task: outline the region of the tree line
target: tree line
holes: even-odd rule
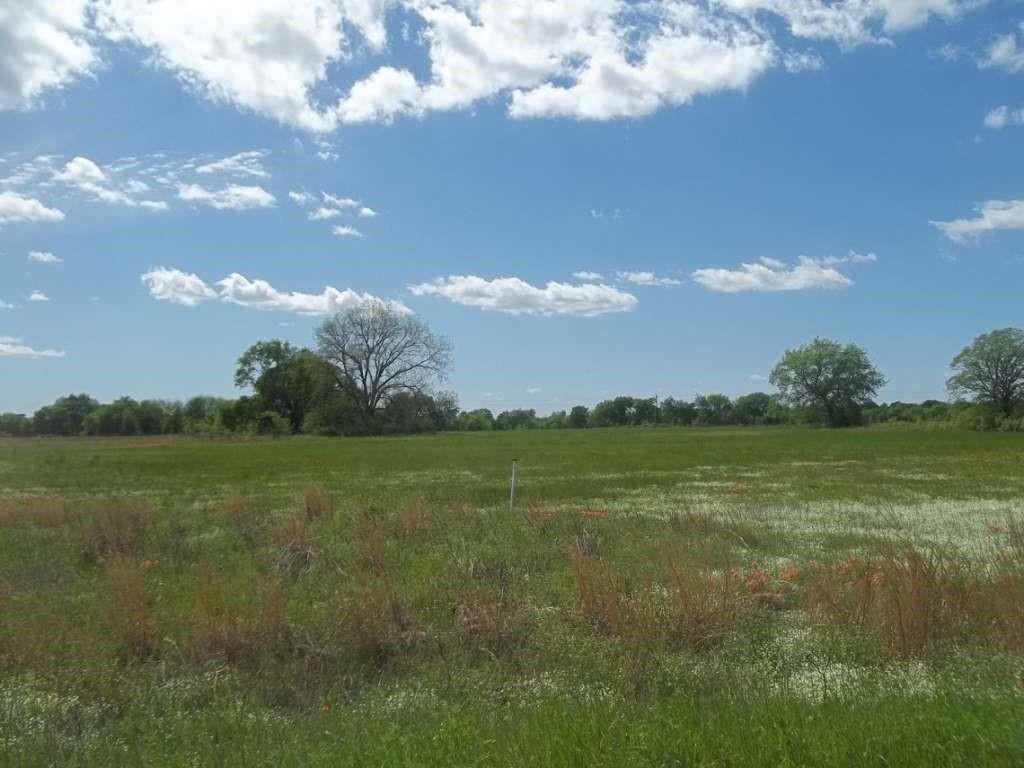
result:
[[[316,349],[300,348],[281,340],[259,341],[238,358],[233,383],[252,392],[237,398],[197,396],[185,401],[119,399],[105,405],[84,394],[64,396],[31,415],[0,413],[0,434],[19,436],[44,435],[262,434],[381,435],[452,431],[478,431],[660,425],[685,426],[725,426],[818,424],[835,427],[896,422],[930,422],[984,429],[1024,430],[1024,330],[1007,328],[980,335],[953,359],[947,387],[954,401],[878,404],[873,400],[886,380],[861,347],[820,338],[785,352],[768,379],[777,393],[754,392],[734,399],[719,393],[700,395],[689,401],[666,398],[621,396],[540,416],[532,409],[512,409],[494,414],[490,409],[460,410],[456,394],[439,389],[453,363],[452,342],[434,333],[421,319],[381,303],[369,303],[330,317],[315,330]]]

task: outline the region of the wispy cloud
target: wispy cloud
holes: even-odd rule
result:
[[[573,277],[586,281],[592,281],[603,280],[604,276],[600,273],[586,270],[582,270],[573,273]]]
[[[334,236],[341,237],[362,238],[363,234],[358,230],[353,227],[340,225],[333,227],[332,232]]]
[[[29,260],[39,263],[48,264],[54,264],[61,263],[62,260],[51,252],[35,251],[30,251],[28,257]]]
[[[0,336],[0,357],[5,356],[22,356],[40,359],[41,358],[61,358],[65,357],[65,352],[61,350],[43,349],[36,349],[23,343],[21,339],[17,337],[5,336]]]
[[[1024,125],[1024,108],[1012,108],[1006,105],[1002,105],[993,109],[986,114],[983,123],[984,127],[994,130],[1000,130],[1009,126],[1013,126]]]
[[[620,280],[633,284],[643,286],[649,286],[668,287],[681,285],[683,281],[675,278],[665,277],[658,277],[654,273],[647,271],[618,271],[616,274]]]
[[[238,153],[234,155],[200,165],[195,169],[198,174],[217,174],[263,178],[268,178],[270,175],[263,166],[263,161],[270,153],[265,150],[253,150]]]
[[[960,243],[996,230],[1015,230],[1024,229],[1024,200],[988,200],[975,206],[976,216],[972,218],[962,218],[949,221],[929,221],[930,224],[938,229],[950,239]]]
[[[178,187],[178,196],[182,201],[198,203],[220,210],[240,210],[257,209],[273,207],[276,202],[275,196],[260,186],[251,186],[231,184],[224,188],[217,190],[208,189],[196,184],[188,184]]]
[[[828,289],[845,288],[853,284],[852,280],[837,270],[835,266],[822,261],[801,257],[794,266],[774,259],[762,258],[756,263],[743,263],[738,269],[706,268],[696,270],[692,274],[694,281],[712,291],[731,293],[754,291],[795,291],[813,289]]]
[[[27,298],[28,301],[33,302],[49,302],[50,300],[48,296],[44,293],[40,291],[36,290],[31,292]]]

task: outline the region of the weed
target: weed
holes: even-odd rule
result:
[[[114,556],[126,556],[134,553],[142,542],[151,514],[151,509],[148,504],[132,501],[113,500],[92,505],[81,514],[79,521],[79,541],[82,554],[90,562],[101,563]]]

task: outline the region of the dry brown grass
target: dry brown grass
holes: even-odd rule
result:
[[[333,644],[355,660],[372,665],[376,669],[383,670],[392,666],[405,656],[413,652],[423,637],[405,603],[389,584],[367,584],[341,599],[336,612],[337,618],[333,635]]]
[[[427,533],[431,526],[431,519],[430,514],[422,499],[414,499],[406,504],[395,516],[392,521],[391,528],[393,535],[403,538],[413,537]]]
[[[0,502],[0,526],[5,526],[29,523],[51,528],[63,525],[71,521],[77,517],[77,512],[70,502],[60,497],[28,497],[17,499],[10,499]]]
[[[567,555],[577,591],[578,607],[581,613],[586,619],[600,630],[613,634],[619,633],[623,628],[623,597],[612,569],[589,553],[578,540],[570,543],[567,549]]]
[[[365,572],[380,577],[388,572],[387,545],[385,533],[380,523],[370,519],[363,519],[354,528],[352,534],[352,540],[355,547],[358,567]]]
[[[275,558],[275,566],[282,573],[295,578],[309,570],[319,556],[319,550],[304,518],[295,517],[282,520],[272,532],[272,541],[276,549]]]
[[[144,582],[145,574],[153,568],[152,561],[138,561],[122,557],[117,557],[107,562],[105,569],[105,582],[108,599],[108,611],[109,631],[117,647],[118,654],[123,661],[141,661],[153,656],[159,651],[159,639]]]
[[[335,506],[333,496],[322,486],[310,486],[303,491],[302,502],[306,519],[311,522],[323,519],[329,519],[334,516]]]
[[[536,531],[540,533],[546,533],[558,515],[558,511],[556,507],[544,504],[530,502],[527,506],[524,514],[527,524]]]
[[[869,559],[853,557],[831,566],[818,566],[811,574],[804,594],[810,614],[820,621],[867,631],[878,637],[890,656],[904,658],[929,656],[966,639],[983,639],[991,625],[991,588],[975,577],[965,563],[938,553],[923,553],[905,546]]]
[[[131,500],[112,500],[91,505],[83,510],[79,518],[79,543],[83,556],[91,562],[102,563],[113,557],[126,556],[136,553],[144,538],[152,513],[148,503]]]
[[[492,593],[481,590],[467,590],[460,598],[455,607],[453,624],[457,641],[470,651],[484,653],[490,656],[506,658],[514,656],[520,652],[529,639],[534,624],[532,615],[526,607],[502,593]]]
[[[192,615],[192,632],[185,645],[193,660],[202,663],[217,661],[244,666],[255,666],[268,655],[280,655],[291,644],[291,632],[285,617],[286,599],[280,585],[275,579],[262,579],[242,585],[228,579],[211,563],[201,563],[199,570],[199,581],[196,593],[196,602]]]

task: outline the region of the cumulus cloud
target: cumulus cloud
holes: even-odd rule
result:
[[[61,263],[62,260],[51,252],[35,251],[31,251],[28,256],[29,260],[40,263],[51,264]]]
[[[675,278],[665,277],[658,277],[654,273],[646,271],[618,271],[617,276],[622,281],[637,285],[667,287],[681,285],[683,281]]]
[[[313,221],[322,220],[326,220],[342,216],[342,211],[336,208],[333,208],[322,206],[311,212],[308,218]]]
[[[589,281],[604,280],[603,274],[591,271],[583,270],[581,271],[573,272],[573,276],[580,280]]]
[[[46,92],[62,87],[92,71],[98,62],[97,56],[89,41],[87,0],[9,0],[0,5],[0,81],[0,110],[25,109],[34,106]]]
[[[1024,108],[1012,108],[1006,105],[1002,105],[993,109],[986,114],[983,123],[984,127],[995,130],[1000,130],[1008,126],[1015,125],[1024,125]]]
[[[26,222],[57,222],[65,219],[65,215],[61,210],[54,208],[49,208],[35,198],[23,196],[13,191],[0,192],[0,224]]]
[[[61,358],[65,356],[65,352],[61,350],[42,349],[38,349],[25,345],[20,338],[8,336],[0,336],[0,356],[24,356],[34,358]]]
[[[202,302],[218,298],[223,302],[261,310],[291,312],[306,315],[323,315],[345,310],[369,302],[380,302],[405,313],[409,310],[401,302],[385,300],[365,293],[358,293],[349,289],[339,290],[328,285],[318,294],[280,291],[265,280],[248,278],[238,273],[232,273],[215,284],[217,291],[196,274],[159,266],[141,275],[141,280],[155,299],[187,306],[195,306]]]
[[[356,292],[349,289],[340,290],[327,285],[320,294],[279,291],[266,281],[257,279],[251,280],[238,273],[233,273],[217,283],[222,301],[261,310],[292,312],[305,315],[327,315],[372,302],[384,303],[399,311],[408,312],[407,308],[399,302],[383,300],[369,294]]]
[[[633,295],[609,286],[587,283],[576,285],[549,281],[544,287],[537,287],[516,277],[503,277],[490,280],[471,275],[441,277],[433,281],[409,286],[409,290],[416,296],[439,296],[458,304],[519,315],[573,315],[589,317],[610,313],[631,311],[638,301]]]
[[[757,263],[744,263],[737,269],[713,268],[702,268],[691,273],[694,281],[712,291],[732,293],[751,291],[785,291],[846,288],[854,282],[831,265],[822,261],[801,257],[796,265],[790,265],[771,258],[761,258]]]
[[[195,306],[201,302],[215,298],[218,294],[197,275],[193,273],[187,273],[177,269],[162,267],[156,267],[141,275],[141,281],[146,287],[152,297],[156,299],[186,306]]]
[[[929,221],[930,224],[938,229],[950,239],[960,243],[996,230],[1015,230],[1024,229],[1024,200],[989,200],[975,206],[976,216],[972,218],[962,218],[949,221]]]
[[[0,309],[15,309],[14,305],[3,300],[0,300]]]
[[[277,200],[270,192],[259,186],[248,186],[233,184],[219,190],[209,189],[196,184],[187,184],[178,186],[178,196],[182,201],[199,203],[220,210],[243,210],[273,207]]]
[[[358,216],[361,218],[374,218],[378,216],[378,212],[366,206],[359,207]]]
[[[49,297],[41,291],[35,290],[27,297],[27,300],[31,302],[46,302],[50,301]]]
[[[263,161],[269,153],[265,150],[251,150],[200,165],[195,169],[198,174],[219,174],[265,178],[270,176],[263,166]]]
[[[797,72],[822,66],[820,55],[805,48],[801,40],[832,40],[845,47],[878,41],[936,18],[951,19],[979,3],[974,0],[719,0],[712,2],[601,0],[305,0],[249,0],[245,3],[177,0],[21,0],[0,16],[0,49],[10,53],[0,65],[0,108],[29,104],[45,89],[60,86],[94,68],[97,59],[89,39],[101,37],[141,47],[151,64],[173,73],[185,86],[201,96],[319,134],[334,130],[340,124],[392,120],[399,116],[465,108],[496,97],[504,100],[513,117],[561,116],[599,120],[640,116],[722,90],[743,90],[774,66]],[[388,13],[398,6],[406,18],[391,33],[426,49],[427,67],[421,78],[392,59],[356,81],[340,99],[332,99],[329,75],[364,51],[385,56],[389,52]],[[320,157],[334,158],[334,151],[320,147]],[[1007,54],[995,45],[994,58]]]
[[[102,170],[91,160],[84,157],[76,156],[65,164],[63,170],[53,176],[56,180],[75,185],[90,184],[100,184],[106,181],[106,177]]]

